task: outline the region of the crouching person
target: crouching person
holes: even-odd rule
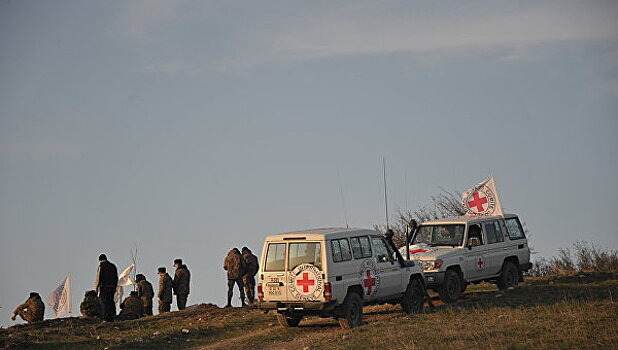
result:
[[[24,320],[30,323],[36,322],[43,321],[44,317],[45,306],[39,294],[35,292],[31,292],[29,297],[26,302],[20,305],[15,309],[11,318],[14,322],[18,315]]]
[[[121,320],[133,320],[142,317],[143,309],[143,302],[139,297],[137,291],[131,291],[130,295],[120,304],[121,311],[118,317]]]
[[[103,308],[100,300],[95,290],[90,290],[85,293],[84,299],[80,305],[80,311],[83,316],[89,318],[95,317],[102,318],[103,316]]]

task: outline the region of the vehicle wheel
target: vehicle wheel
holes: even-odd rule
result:
[[[280,325],[284,326],[285,327],[297,327],[300,322],[303,316],[299,315],[292,314],[286,313],[277,313],[277,319]]]
[[[446,271],[443,284],[439,289],[438,292],[441,300],[446,303],[451,303],[456,301],[461,296],[462,282],[458,272],[452,269]]]
[[[401,300],[401,306],[403,311],[408,314],[413,314],[420,313],[423,309],[424,304],[425,300],[425,294],[424,289],[421,283],[418,278],[413,278],[408,285],[405,293]]]
[[[349,329],[358,326],[362,325],[362,301],[360,297],[357,293],[349,293],[344,302],[343,309],[343,313],[339,320],[340,326],[345,329]]]
[[[510,287],[514,287],[518,284],[519,278],[519,272],[516,266],[512,262],[508,261],[504,263],[502,268],[501,273],[498,279],[498,283],[497,284],[498,288],[502,290]]]

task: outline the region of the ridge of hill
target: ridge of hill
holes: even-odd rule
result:
[[[237,347],[248,347],[252,349],[369,349],[386,346],[413,349],[485,348],[506,349],[548,348],[618,348],[618,278],[616,274],[589,273],[563,277],[529,278],[515,289],[500,291],[490,284],[484,283],[470,286],[461,301],[450,305],[439,304],[436,308],[417,315],[404,315],[396,305],[366,306],[364,317],[366,325],[350,330],[342,330],[335,320],[313,317],[305,318],[297,328],[286,328],[279,326],[274,315],[248,308],[223,309],[211,304],[203,304],[181,311],[143,318],[138,320],[109,323],[75,317],[49,320],[30,325],[26,324],[0,329],[0,348],[11,349],[226,349]]]

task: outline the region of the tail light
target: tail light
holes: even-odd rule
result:
[[[324,284],[324,293],[323,291],[324,299],[327,301],[331,301],[332,299],[332,287],[330,283],[328,282]]]
[[[261,302],[265,301],[264,300],[264,295],[262,285],[262,283],[259,283],[257,286],[257,292],[258,300]]]

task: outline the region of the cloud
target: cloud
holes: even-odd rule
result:
[[[144,43],[153,39],[153,32],[161,26],[165,24],[175,22],[180,18],[177,13],[178,1],[162,0],[134,0],[127,2],[121,13],[117,23],[113,26],[119,25],[124,35],[129,39],[135,42]]]
[[[213,8],[211,3],[191,3],[192,11],[183,10],[183,16],[178,16],[179,10],[167,2],[135,1],[125,15],[131,37],[142,42],[149,40],[154,27],[173,21],[179,26],[191,26],[192,30],[198,31],[205,26],[202,14],[220,18],[221,25],[216,39],[228,44],[219,48],[215,57],[200,46],[211,47],[210,43],[193,47],[188,44],[182,56],[162,58],[159,62],[148,66],[149,71],[174,73],[201,71],[207,69],[224,69],[287,62],[299,62],[350,56],[402,54],[435,54],[454,55],[476,53],[498,53],[505,61],[542,59],[545,55],[538,52],[554,44],[613,42],[618,38],[618,6],[614,2],[546,1],[534,1],[514,8],[509,1],[500,5],[496,2],[451,3],[447,6],[432,2],[377,1],[353,3],[349,5],[329,2],[327,7],[304,5],[303,9],[286,8],[280,3],[259,2],[260,7],[254,3],[246,2],[245,7]],[[177,38],[181,43],[184,39],[179,33]]]

